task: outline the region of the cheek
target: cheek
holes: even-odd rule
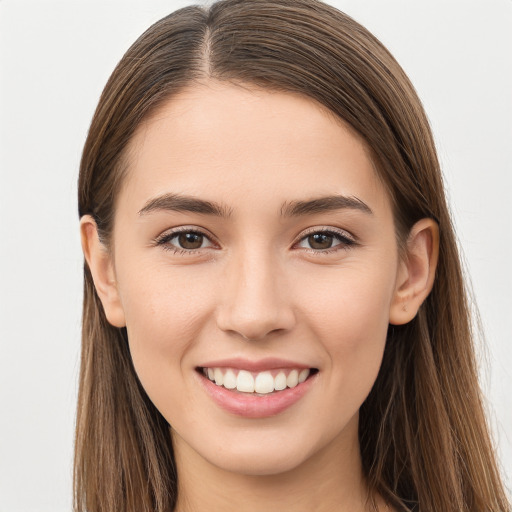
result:
[[[381,326],[388,323],[390,306],[394,290],[396,269],[391,263],[385,266],[369,265],[357,265],[353,264],[332,271],[303,274],[301,279],[302,283],[297,293],[301,293],[301,301],[308,307],[304,309],[309,312],[317,318],[319,326],[331,335],[342,334],[348,330],[354,329],[354,333],[359,332],[362,336],[376,325]]]
[[[371,387],[380,367],[389,323],[389,309],[394,287],[393,273],[367,271],[363,269],[345,268],[322,285],[322,280],[316,278],[317,293],[311,296],[306,309],[312,334],[320,341],[329,358],[333,370],[331,378],[344,380],[342,385],[347,385],[349,380],[351,386],[359,384],[364,387]]]
[[[210,308],[212,301],[208,290],[200,287],[199,278],[195,278],[186,272],[171,272],[167,270],[153,272],[147,266],[145,271],[127,272],[119,277],[119,282],[123,284],[120,293],[125,314],[130,350],[134,366],[141,382],[155,404],[159,401],[157,396],[160,390],[168,396],[169,386],[179,386],[179,379],[182,374],[183,360],[198,338],[203,319]]]
[[[148,266],[141,270],[130,271],[130,265],[123,269],[123,275],[119,275],[119,281],[123,286],[119,289],[128,329],[132,331],[137,338],[143,337],[146,342],[164,349],[174,340],[187,339],[193,334],[198,318],[204,315],[204,311],[209,309],[211,302],[210,291],[204,286],[205,280],[201,273],[165,267],[154,269]]]

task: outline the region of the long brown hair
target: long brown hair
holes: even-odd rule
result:
[[[431,131],[420,101],[401,67],[375,37],[345,14],[316,0],[222,0],[208,8],[190,7],[179,10],[151,26],[126,53],[108,81],[94,115],[82,157],[79,182],[79,215],[93,215],[104,245],[109,246],[116,195],[123,178],[125,149],[139,123],[177,92],[195,82],[207,79],[248,83],[270,89],[298,93],[318,101],[357,130],[370,148],[377,170],[392,199],[398,242],[403,241],[412,225],[424,216],[437,220],[440,230],[440,253],[435,286],[414,320],[405,326],[390,326],[383,361],[375,386],[361,408],[359,434],[363,467],[371,495],[378,494],[399,511],[446,512],[506,511],[510,509],[500,479],[487,428],[476,373],[467,295]],[[132,366],[125,330],[108,324],[88,268],[85,264],[82,352],[74,472],[76,512],[170,512],[176,503],[177,480],[168,424],[147,397]]]

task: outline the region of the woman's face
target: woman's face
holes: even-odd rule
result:
[[[311,100],[295,95],[214,82],[190,88],[172,99],[138,129],[129,147],[127,176],[117,201],[113,242],[113,262],[121,322],[126,324],[134,367],[148,395],[172,427],[174,445],[220,468],[246,474],[273,474],[289,470],[331,449],[357,450],[358,411],[376,379],[382,357],[390,315],[401,273],[390,201],[360,137]]]

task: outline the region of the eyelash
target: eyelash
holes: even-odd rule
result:
[[[299,240],[292,245],[296,248],[301,242],[314,235],[318,235],[331,236],[340,243],[326,249],[303,248],[309,253],[316,255],[324,255],[343,250],[347,250],[359,244],[347,232],[335,230],[331,228],[314,228],[302,234]],[[202,247],[195,249],[188,249],[177,247],[169,242],[183,233],[198,235],[205,238],[211,245],[206,248],[217,245],[211,237],[200,230],[194,228],[182,227],[163,234],[155,239],[155,245],[160,246],[166,251],[170,251],[174,254],[183,255],[192,255],[207,247]]]
[[[194,228],[189,228],[185,226],[185,227],[174,229],[173,231],[162,234],[155,239],[155,244],[162,247],[165,251],[170,251],[174,254],[185,255],[192,255],[205,248],[191,249],[186,249],[178,247],[169,242],[181,234],[195,234],[204,237],[213,247],[216,243],[212,241],[212,237],[206,234],[202,231]]]
[[[324,235],[331,236],[340,243],[326,249],[303,248],[309,253],[315,255],[326,255],[343,250],[348,250],[353,247],[358,245],[355,239],[348,233],[342,230],[336,230],[332,228],[322,228],[316,227],[302,234],[298,242],[294,243],[294,247],[298,246],[301,242],[314,235]]]

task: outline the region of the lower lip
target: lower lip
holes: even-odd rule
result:
[[[274,416],[282,412],[290,407],[300,400],[308,391],[311,387],[316,379],[317,374],[310,376],[307,380],[293,388],[287,388],[281,391],[271,393],[261,396],[229,390],[221,386],[218,386],[203,375],[198,374],[201,382],[207,392],[210,396],[220,407],[229,412],[236,415],[248,418],[262,418]]]

